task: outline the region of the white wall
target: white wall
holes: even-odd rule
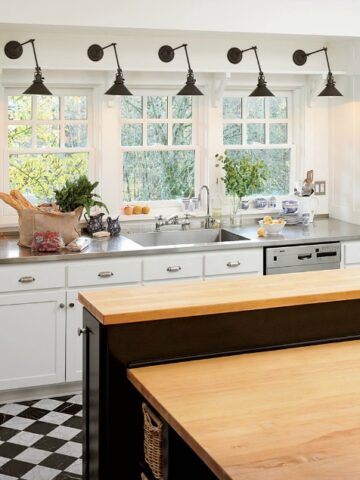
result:
[[[313,35],[359,36],[360,1],[356,0],[259,0],[252,2],[245,0],[169,0],[104,0],[100,2],[93,0],[62,0],[60,4],[47,0],[19,0],[7,3],[1,7],[1,22],[5,24],[63,25],[123,28],[208,31],[270,33]]]

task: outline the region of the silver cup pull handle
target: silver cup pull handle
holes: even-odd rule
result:
[[[79,337],[80,336],[83,334],[86,334],[88,332],[88,328],[86,327],[82,328],[78,328],[77,332]]]
[[[24,277],[20,277],[19,282],[22,283],[30,283],[35,281],[35,278],[31,276],[22,276]]]
[[[168,272],[179,272],[181,270],[181,266],[168,266],[167,269]]]
[[[239,266],[240,266],[240,261],[228,261],[226,265],[231,268],[235,268]]]
[[[103,278],[108,278],[114,275],[114,273],[110,271],[103,271],[98,273],[98,277]]]

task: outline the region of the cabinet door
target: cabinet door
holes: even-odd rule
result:
[[[64,382],[65,374],[65,291],[46,291],[48,292],[25,293],[13,295],[0,295],[0,389],[7,389],[36,386]]]
[[[82,328],[82,321],[83,311],[82,306],[78,300],[78,291],[67,291],[67,309],[66,332],[66,381],[69,382],[82,380],[82,339],[78,334],[78,328]]]
[[[229,250],[218,252],[210,252],[205,254],[205,275],[207,278],[223,276],[236,275],[242,276],[247,275],[262,275],[263,271],[263,249],[255,248],[247,248],[249,249]]]

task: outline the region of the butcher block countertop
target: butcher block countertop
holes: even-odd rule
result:
[[[360,269],[350,269],[322,271],[242,278],[140,286],[113,288],[83,292],[79,293],[79,300],[84,306],[99,322],[109,325],[185,317],[253,310],[337,301],[360,299]]]
[[[150,403],[221,480],[354,480],[360,478],[360,340],[337,343],[239,355],[145,367],[128,370],[128,378]]]

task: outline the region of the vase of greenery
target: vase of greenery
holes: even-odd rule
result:
[[[240,159],[231,158],[225,150],[224,154],[215,154],[216,163],[216,167],[221,167],[224,173],[221,179],[224,182],[226,194],[231,197],[231,202],[230,225],[236,226],[236,215],[241,203],[242,198],[249,195],[261,192],[268,177],[268,170],[263,160],[259,159],[253,159],[249,157],[244,157]]]

